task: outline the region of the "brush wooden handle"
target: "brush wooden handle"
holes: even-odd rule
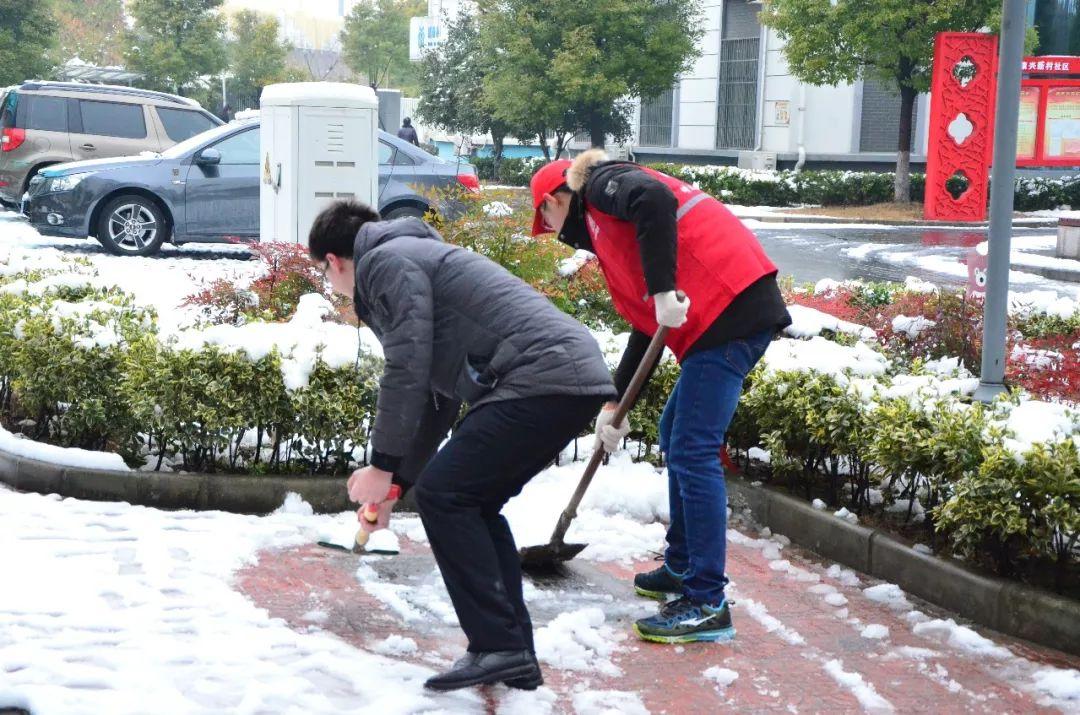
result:
[[[357,517],[363,519],[372,524],[376,523],[378,520],[380,504],[385,502],[400,499],[402,492],[400,485],[393,484],[382,503],[366,503]],[[362,549],[366,544],[370,536],[370,534],[362,528],[357,531],[355,538],[356,546]]]

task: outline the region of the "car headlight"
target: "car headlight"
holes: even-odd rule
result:
[[[45,190],[47,192],[63,192],[70,191],[77,187],[90,173],[78,173],[58,177],[54,177],[47,180]]]

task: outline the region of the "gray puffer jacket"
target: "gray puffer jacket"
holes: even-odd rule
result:
[[[355,305],[358,317],[374,331],[384,348],[385,359],[371,446],[384,464],[375,465],[393,471],[410,451],[434,395],[475,408],[488,403],[528,397],[562,395],[615,397],[612,379],[596,341],[584,326],[559,310],[535,290],[491,260],[460,247],[444,243],[436,231],[416,218],[366,223],[357,234],[354,247],[356,278]]]

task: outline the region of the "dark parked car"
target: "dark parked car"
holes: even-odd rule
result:
[[[123,255],[151,255],[165,242],[215,242],[237,238],[258,240],[260,195],[260,142],[258,121],[236,122],[201,133],[162,152],[106,160],[74,162],[46,168],[33,179],[22,202],[22,211],[43,234],[73,237],[96,237],[108,251]],[[430,200],[416,190],[456,187],[475,191],[480,187],[472,165],[446,162],[385,132],[379,132],[379,209],[384,217],[421,216],[430,208]],[[456,207],[451,202],[433,207],[438,211],[452,214]]]

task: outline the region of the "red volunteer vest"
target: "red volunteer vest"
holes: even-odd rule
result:
[[[678,202],[676,286],[687,294],[691,302],[687,323],[680,328],[669,331],[666,343],[680,362],[687,351],[742,291],[759,279],[777,271],[753,234],[720,202],[704,192],[684,182],[656,171],[641,167],[672,190]],[[658,328],[654,306],[645,282],[635,224],[618,219],[587,206],[585,220],[599,264],[608,284],[615,308],[636,330],[653,335]]]

